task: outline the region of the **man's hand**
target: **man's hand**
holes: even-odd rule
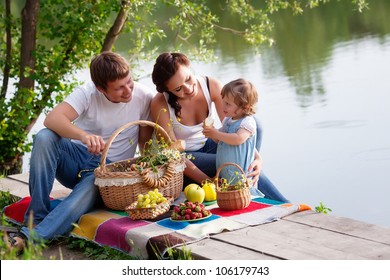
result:
[[[88,149],[88,152],[95,155],[99,155],[103,151],[105,147],[105,143],[102,137],[97,135],[87,134],[86,134],[81,137],[81,142],[87,145]]]

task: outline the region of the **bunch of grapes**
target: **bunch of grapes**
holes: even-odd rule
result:
[[[167,198],[162,195],[157,188],[152,191],[150,191],[146,194],[139,194],[136,206],[137,209],[144,208],[153,208],[157,206],[159,204],[167,201]]]
[[[201,203],[195,202],[195,203],[187,201],[187,202],[180,203],[179,205],[174,207],[171,217],[172,220],[194,220],[209,216],[211,214],[209,210],[205,209],[204,205]]]

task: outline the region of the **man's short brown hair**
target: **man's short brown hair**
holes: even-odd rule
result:
[[[128,76],[130,72],[130,67],[128,61],[120,55],[116,53],[108,51],[105,51],[94,57],[91,62],[90,66],[90,70],[91,78],[96,87],[99,87],[105,90],[107,87],[107,83],[113,81],[124,78]]]

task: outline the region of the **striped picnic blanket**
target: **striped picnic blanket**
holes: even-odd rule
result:
[[[74,228],[70,234],[75,237],[82,238],[96,243],[100,245],[105,245],[123,251],[136,258],[142,259],[155,258],[157,253],[162,256],[165,256],[168,249],[183,245],[192,243],[224,231],[231,231],[274,221],[296,212],[311,209],[310,206],[303,204],[284,204],[277,201],[261,198],[254,198],[246,209],[231,211],[226,211],[219,209],[217,203],[206,207],[213,213],[209,218],[197,221],[187,222],[171,221],[169,212],[153,220],[133,220],[124,212],[105,209],[98,209],[83,215],[79,220],[78,225]],[[26,210],[29,200],[29,196],[18,202],[4,208],[3,212],[8,219],[14,222],[22,222],[17,220],[23,217],[20,213]],[[56,200],[52,200],[53,207],[59,202]]]

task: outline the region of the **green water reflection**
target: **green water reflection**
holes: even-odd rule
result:
[[[334,1],[330,3],[308,11],[301,15],[294,15],[288,11],[281,11],[271,17],[275,24],[272,33],[275,42],[274,46],[261,46],[261,62],[266,78],[284,77],[288,78],[300,100],[300,106],[304,107],[310,104],[311,96],[321,96],[325,95],[323,78],[321,74],[326,67],[337,45],[369,36],[377,38],[380,42],[384,42],[386,37],[390,32],[390,18],[386,16],[386,11],[390,11],[390,1],[384,0],[369,1],[369,9],[360,14],[349,1]],[[255,50],[241,38],[224,31],[218,31],[216,35],[217,39],[214,50],[218,57],[218,63],[225,65],[232,63],[243,68],[252,64]],[[232,17],[227,12],[219,13],[220,19],[220,25],[233,25],[237,30],[242,28],[238,19]],[[165,41],[153,43],[159,45],[159,52],[174,50],[176,46],[173,33],[171,33]],[[130,39],[126,36],[122,36],[117,47],[119,51],[124,52],[128,51]],[[163,22],[166,16],[172,12],[168,9],[162,9],[160,15],[164,16],[156,20]],[[210,9],[216,11],[220,1],[210,1]],[[190,59],[197,60],[196,56]],[[180,50],[186,52],[185,48]]]

